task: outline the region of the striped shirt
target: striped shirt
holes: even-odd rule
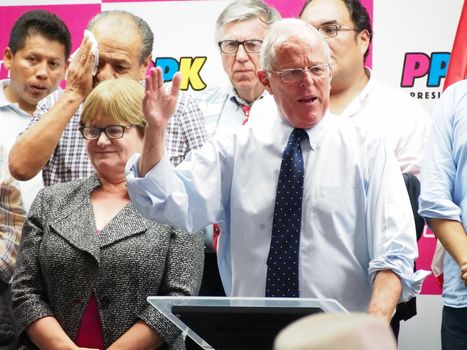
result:
[[[0,280],[6,283],[10,281],[16,261],[16,256],[20,240],[22,227],[25,220],[25,212],[18,182],[8,173],[7,154],[4,148],[0,144]]]

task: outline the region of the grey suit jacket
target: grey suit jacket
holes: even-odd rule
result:
[[[97,236],[90,196],[91,191],[100,184],[98,177],[94,175],[87,179],[68,182],[45,188],[39,193],[31,209],[24,228],[12,286],[14,311],[23,349],[34,348],[24,331],[31,323],[45,316],[54,316],[71,339],[75,339],[82,315],[92,293],[96,297],[106,347],[110,345],[140,319],[152,327],[165,341],[170,349],[179,349],[184,347],[178,330],[162,315],[147,303],[146,298],[152,295],[188,296],[198,293],[203,267],[203,238],[201,234],[190,235],[166,225],[159,224],[142,217],[129,202]]]

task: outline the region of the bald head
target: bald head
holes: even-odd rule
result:
[[[147,23],[140,18],[126,11],[109,11],[100,13],[92,19],[88,26],[88,30],[92,32],[97,41],[99,49],[99,63],[93,83],[95,85],[102,81],[112,79],[123,77],[127,77],[138,81],[143,80],[151,60],[152,47],[153,41],[153,35]]]
[[[138,53],[139,60],[141,64],[152,54],[154,38],[153,32],[147,22],[141,18],[129,12],[125,11],[116,10],[114,11],[105,11],[98,14],[89,22],[87,29],[94,33],[97,26],[107,28],[113,32],[113,36],[120,32],[127,32],[133,29],[139,38],[140,50]]]

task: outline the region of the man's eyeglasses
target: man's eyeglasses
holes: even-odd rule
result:
[[[99,138],[102,132],[104,132],[106,136],[110,139],[117,139],[122,138],[124,134],[126,129],[128,129],[132,127],[136,127],[136,125],[111,125],[104,128],[100,128],[91,126],[79,126],[79,130],[84,138],[88,140],[93,140]]]
[[[337,36],[340,31],[357,31],[356,29],[347,27],[341,25],[333,24],[324,24],[316,28],[324,38],[332,38]]]
[[[218,45],[221,51],[226,54],[233,54],[237,53],[239,46],[242,45],[245,51],[249,53],[259,53],[261,49],[262,44],[262,40],[246,40],[244,41],[228,40],[218,42]]]
[[[300,81],[304,79],[306,75],[306,71],[310,73],[312,77],[318,78],[322,78],[329,75],[329,71],[331,67],[331,64],[319,64],[321,65],[316,65],[306,68],[298,68],[286,69],[279,71],[270,71],[273,73],[281,77],[283,82],[291,82]]]

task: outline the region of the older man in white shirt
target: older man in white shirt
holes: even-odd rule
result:
[[[210,223],[219,222],[222,230],[218,251],[219,268],[226,293],[232,296],[273,296],[324,297],[336,299],[351,311],[366,311],[390,320],[398,300],[406,300],[419,293],[425,273],[413,273],[413,263],[417,253],[413,219],[407,193],[395,158],[384,142],[351,125],[348,121],[329,117],[328,110],[331,75],[329,49],[316,30],[301,20],[286,19],[272,25],[264,41],[261,54],[262,69],[258,76],[276,101],[277,110],[267,123],[255,123],[220,140],[211,140],[175,169],[170,164],[164,151],[163,133],[175,105],[178,83],[169,93],[163,89],[162,72],[158,69],[153,70],[147,84],[145,107],[148,122],[143,153],[129,161],[127,178],[130,196],[136,207],[146,216],[162,222],[173,224],[193,232]],[[278,272],[277,267],[286,267],[292,270]]]

